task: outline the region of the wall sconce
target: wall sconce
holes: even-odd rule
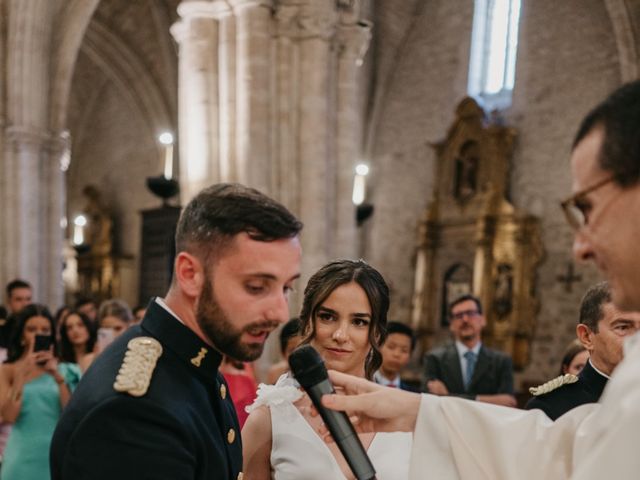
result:
[[[372,215],[374,209],[373,205],[366,202],[366,178],[369,172],[369,168],[365,163],[361,163],[356,166],[354,180],[352,196],[352,201],[356,208],[356,221],[358,226],[361,226],[364,221]]]
[[[158,136],[158,140],[165,148],[163,175],[146,178],[147,186],[151,192],[163,200],[163,206],[168,206],[168,199],[176,195],[179,190],[179,185],[177,180],[173,178],[173,163],[174,165],[173,150],[174,138],[171,132],[165,131]]]
[[[74,218],[73,225],[74,225],[73,230],[72,242],[74,246],[80,246],[85,243],[84,232],[84,228],[87,224],[87,219],[84,215],[80,214]]]

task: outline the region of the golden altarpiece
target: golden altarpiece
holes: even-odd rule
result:
[[[74,246],[77,253],[77,293],[81,296],[87,296],[99,301],[117,297],[124,297],[128,292],[133,270],[133,259],[129,256],[114,254],[113,241],[113,218],[107,206],[103,203],[101,194],[97,187],[90,185],[82,189],[86,202],[82,214],[86,221],[80,243]]]
[[[487,120],[485,113],[473,99],[465,98],[457,107],[456,118],[444,141],[433,145],[437,156],[434,195],[420,223],[412,314],[412,324],[420,334],[423,350],[427,351],[446,336],[448,331],[447,304],[461,294],[472,293],[481,299],[487,324],[483,333],[483,343],[511,354],[516,369],[522,369],[528,363],[530,345],[534,330],[538,305],[535,290],[536,269],[543,256],[538,220],[513,206],[507,199],[511,155],[516,134],[515,130]]]

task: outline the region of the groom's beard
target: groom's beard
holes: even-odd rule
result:
[[[196,321],[206,336],[221,353],[237,360],[244,361],[253,361],[260,357],[264,348],[264,342],[248,343],[242,342],[242,335],[246,332],[272,331],[278,326],[279,322],[268,321],[251,323],[241,329],[235,328],[228,315],[222,308],[216,299],[211,281],[206,281],[196,312]]]

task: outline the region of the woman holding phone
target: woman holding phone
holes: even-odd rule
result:
[[[15,328],[10,340],[7,361],[0,368],[0,398],[2,402],[0,410],[3,421],[14,424],[4,453],[0,476],[0,480],[20,479],[25,480],[38,480],[50,478],[49,467],[49,450],[51,438],[62,409],[68,402],[72,391],[79,379],[80,373],[77,365],[63,363],[59,364],[54,354],[56,346],[54,322],[50,313],[45,306],[32,304],[23,308],[16,316]]]

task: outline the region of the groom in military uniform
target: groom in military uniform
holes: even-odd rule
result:
[[[164,479],[233,480],[242,478],[242,450],[238,424],[226,383],[218,370],[223,354],[239,360],[250,361],[260,357],[268,334],[289,317],[287,298],[293,283],[298,278],[301,252],[298,235],[302,224],[281,205],[255,190],[238,185],[220,184],[204,190],[189,203],[181,215],[176,234],[176,255],[172,283],[166,297],[153,299],[141,324],[131,328],[98,357],[83,379],[62,415],[53,437],[51,449],[51,470],[53,480],[123,480]]]

